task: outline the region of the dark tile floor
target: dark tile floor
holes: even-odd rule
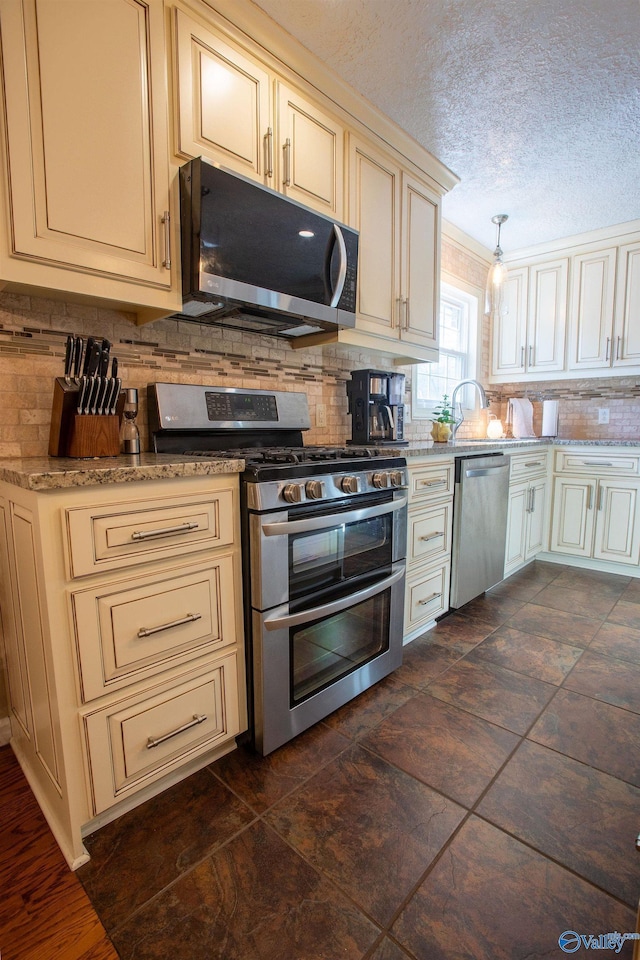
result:
[[[411,643],[399,671],[266,759],[238,750],[87,838],[92,860],[77,873],[123,960],[339,960],[526,960],[564,956],[557,939],[567,929],[585,935],[634,932],[640,887],[640,854],[634,850],[640,821],[640,581],[536,561]],[[598,955],[631,958],[633,943],[628,940],[621,951],[604,950]]]

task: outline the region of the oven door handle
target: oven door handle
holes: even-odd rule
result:
[[[325,516],[263,524],[261,528],[262,532],[265,536],[278,536],[302,533],[339,526],[385,515],[403,509],[407,504],[407,498],[403,497],[398,499],[378,505],[359,509],[339,514],[333,514]]]
[[[286,616],[265,617],[263,621],[264,627],[269,631],[301,625],[339,612],[355,605],[385,591],[403,578],[405,573],[404,563],[388,577],[369,587],[327,604]]]

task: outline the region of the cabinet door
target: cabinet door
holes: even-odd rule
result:
[[[570,309],[571,323],[571,352],[569,365],[571,369],[608,367],[611,363],[616,249],[612,248],[593,253],[579,255],[572,258],[572,275]]]
[[[597,482],[591,479],[557,477],[554,483],[553,512],[551,542],[551,550],[576,556],[590,557],[592,552],[595,498]]]
[[[299,93],[279,82],[277,86],[277,122],[279,153],[279,166],[278,189],[292,198],[337,219],[342,219],[343,209],[344,131],[338,121]]]
[[[495,317],[492,329],[492,375],[496,377],[504,377],[525,372],[525,349],[528,295],[528,267],[521,268],[509,269],[505,293],[507,308],[504,315]]]
[[[593,556],[597,559],[636,564],[640,561],[640,527],[638,501],[639,482],[618,481],[603,479],[598,484],[597,512],[596,529]]]
[[[172,281],[164,244],[163,212],[169,208],[169,183],[163,9],[162,0],[93,0],[87,3],[64,0],[26,0],[22,3],[5,2],[0,6],[10,180],[12,246],[14,255],[58,266],[65,266],[169,289]]]
[[[537,373],[563,370],[565,366],[565,341],[567,294],[568,261],[564,258],[553,262],[534,265],[530,268],[529,287],[528,341],[525,360],[528,372]]]
[[[403,341],[438,348],[438,298],[440,267],[440,245],[439,200],[421,182],[406,175],[402,177],[402,318],[400,328],[400,336]]]
[[[525,547],[527,526],[529,497],[529,486],[526,482],[510,486],[509,492],[505,560],[505,577],[524,563],[526,559],[526,551]]]
[[[259,182],[272,183],[274,151],[270,101],[270,75],[262,65],[240,49],[223,40],[180,10],[175,10],[175,50],[177,73],[178,115],[175,122],[178,139],[177,153],[186,158],[205,156]]]
[[[527,534],[525,548],[525,556],[528,561],[545,548],[547,531],[546,516],[547,482],[545,478],[529,482],[528,505],[528,513]]]
[[[640,324],[636,321],[640,314],[640,244],[636,243],[619,247],[616,294],[615,343],[613,354],[613,366],[640,365]]]
[[[359,246],[357,308],[359,330],[398,339],[399,307],[400,187],[400,169],[391,160],[368,144],[363,143],[352,137],[350,141],[349,171],[350,195],[350,224],[360,231]]]

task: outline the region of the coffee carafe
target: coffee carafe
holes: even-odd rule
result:
[[[352,417],[352,437],[349,443],[379,445],[387,444],[404,445],[408,442],[403,439],[404,427],[404,403],[405,375],[375,370],[360,370],[351,372],[351,380],[347,382],[346,387],[349,403],[349,412]]]

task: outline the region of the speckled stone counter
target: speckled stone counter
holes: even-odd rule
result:
[[[634,440],[582,440],[547,438],[531,438],[533,439],[479,440],[467,440],[463,439],[445,443],[436,443],[432,441],[422,441],[410,443],[407,447],[393,449],[394,454],[405,456],[409,460],[413,458],[433,456],[456,456],[474,454],[481,454],[485,452],[515,452],[537,447],[562,446],[606,447],[640,447],[640,439]]]
[[[0,480],[27,489],[40,491],[127,482],[238,473],[244,470],[245,462],[241,459],[210,459],[168,454],[142,453],[138,455],[123,455],[112,458],[96,458],[91,460],[64,458],[48,458],[0,459]]]

